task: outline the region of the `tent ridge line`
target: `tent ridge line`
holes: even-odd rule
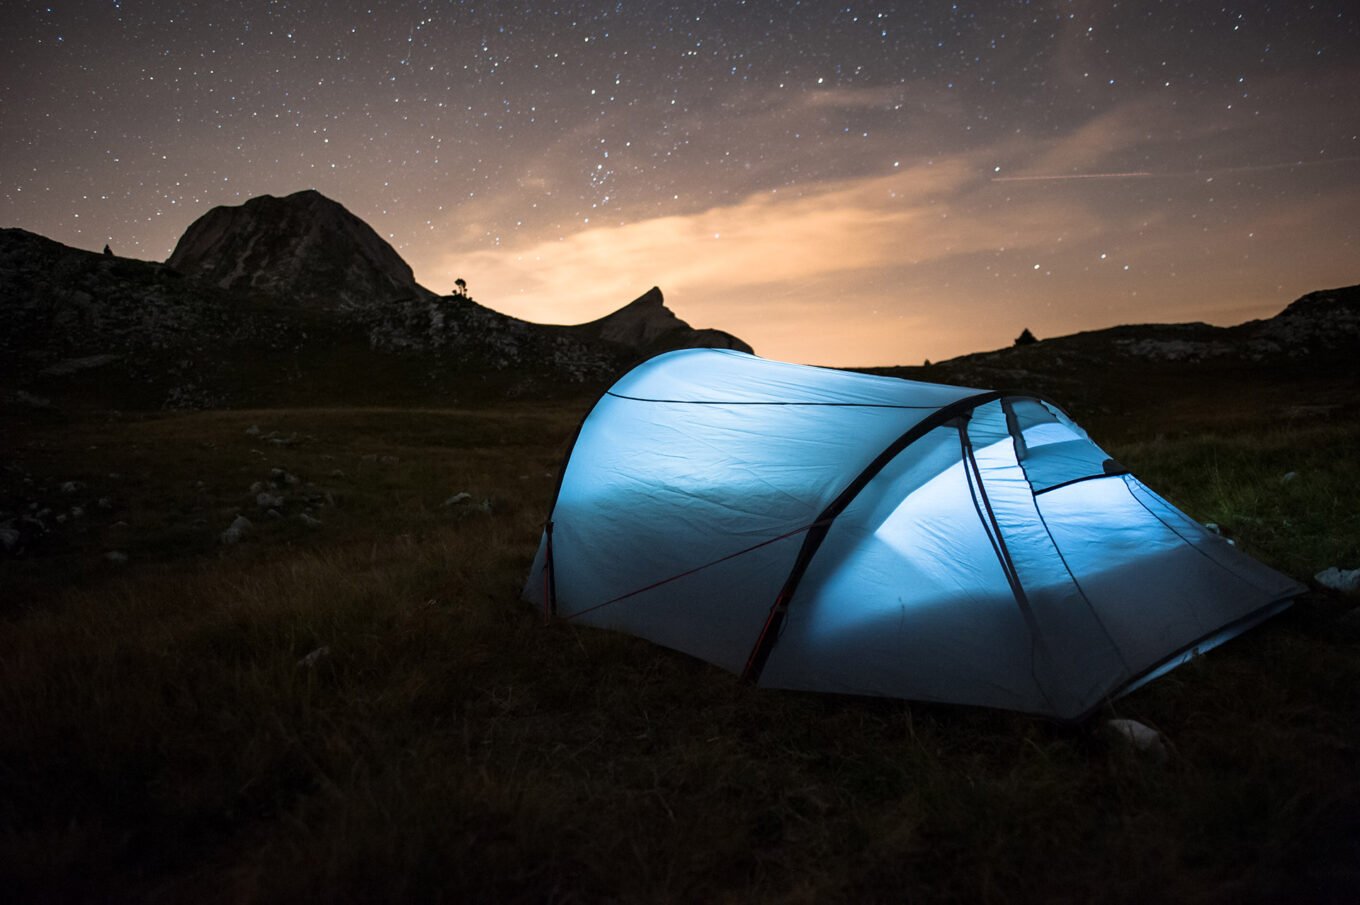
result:
[[[617,393],[612,391],[606,391],[605,395],[622,400],[666,404],[691,405],[746,406],[797,406],[820,407],[871,408],[904,409],[909,410],[933,410],[940,407],[932,405],[912,405],[889,403],[819,402],[813,401],[761,401],[721,400],[699,400],[640,397]]]
[[[787,578],[770,609],[741,674],[743,681],[757,683],[776,642],[790,602],[817,551],[821,546],[834,521],[874,477],[904,450],[931,431],[971,412],[976,408],[1011,394],[1001,391],[984,391],[943,406],[905,431],[866,466],[820,514],[807,534]]]

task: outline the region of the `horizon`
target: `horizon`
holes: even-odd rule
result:
[[[6,42],[15,75],[0,91],[15,120],[0,156],[1,220],[71,245],[163,262],[186,227],[213,206],[313,187],[373,226],[410,264],[419,283],[443,294],[461,277],[480,304],[538,323],[584,323],[614,311],[656,284],[682,320],[737,335],[766,357],[832,366],[911,364],[1007,346],[1026,327],[1041,339],[1128,323],[1202,321],[1223,326],[1275,314],[1304,293],[1360,282],[1353,263],[1360,235],[1360,101],[1353,92],[1360,66],[1345,50],[1360,34],[1357,14],[1341,2],[1288,10],[1262,3],[1168,10],[1153,19],[1130,9],[1058,2],[975,12],[882,4],[807,10],[775,3],[763,19],[749,10],[668,7],[668,17],[583,5],[525,17],[410,6],[315,21],[298,8],[246,7],[171,13],[168,8],[26,9]]]

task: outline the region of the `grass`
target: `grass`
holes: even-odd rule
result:
[[[163,415],[82,414],[6,420],[2,508],[85,506],[87,510],[0,567],[0,878],[13,901],[904,901],[1343,899],[1356,888],[1360,666],[1344,618],[1355,601],[1310,594],[1284,615],[1110,706],[1165,732],[1175,751],[1165,766],[1136,755],[1093,725],[1074,728],[1002,712],[752,689],[710,666],[638,639],[542,620],[518,596],[552,489],[557,460],[583,405],[524,405],[458,409],[291,409]],[[1360,560],[1353,488],[1360,421],[1342,411],[1323,421],[1237,422],[1111,442],[1110,451],[1198,519],[1215,521],[1254,555],[1298,577]],[[279,520],[262,515],[250,486],[278,467],[295,476]],[[257,526],[236,546],[216,538],[239,512]],[[473,499],[443,506],[459,490]]]

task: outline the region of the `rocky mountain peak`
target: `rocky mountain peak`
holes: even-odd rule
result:
[[[339,310],[365,308],[391,300],[427,294],[414,280],[413,272],[400,255],[369,226],[338,203],[309,188],[281,198],[264,194],[237,206],[222,206],[211,209],[187,228],[167,262],[169,266],[197,280],[222,288],[266,293],[313,308]]]
[[[663,295],[659,287],[652,287],[647,292],[622,308],[600,319],[581,325],[576,329],[602,340],[643,350],[653,350],[662,344],[667,348],[700,347],[730,348],[748,352],[752,351],[748,345],[736,337],[721,331],[709,329],[697,330],[676,315],[665,305]]]

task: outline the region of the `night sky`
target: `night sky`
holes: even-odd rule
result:
[[[211,206],[312,187],[343,204],[389,239],[428,288],[447,293],[461,276],[478,302],[534,321],[575,322],[601,316],[657,284],[685,320],[734,332],[768,357],[835,365],[911,363],[1007,344],[1026,326],[1041,337],[1134,321],[1237,321],[1272,314],[1304,291],[1360,282],[1360,11],[1355,2],[819,2],[621,3],[85,2],[6,3],[0,47],[0,226],[21,226],[74,246],[163,261],[183,230]]]

